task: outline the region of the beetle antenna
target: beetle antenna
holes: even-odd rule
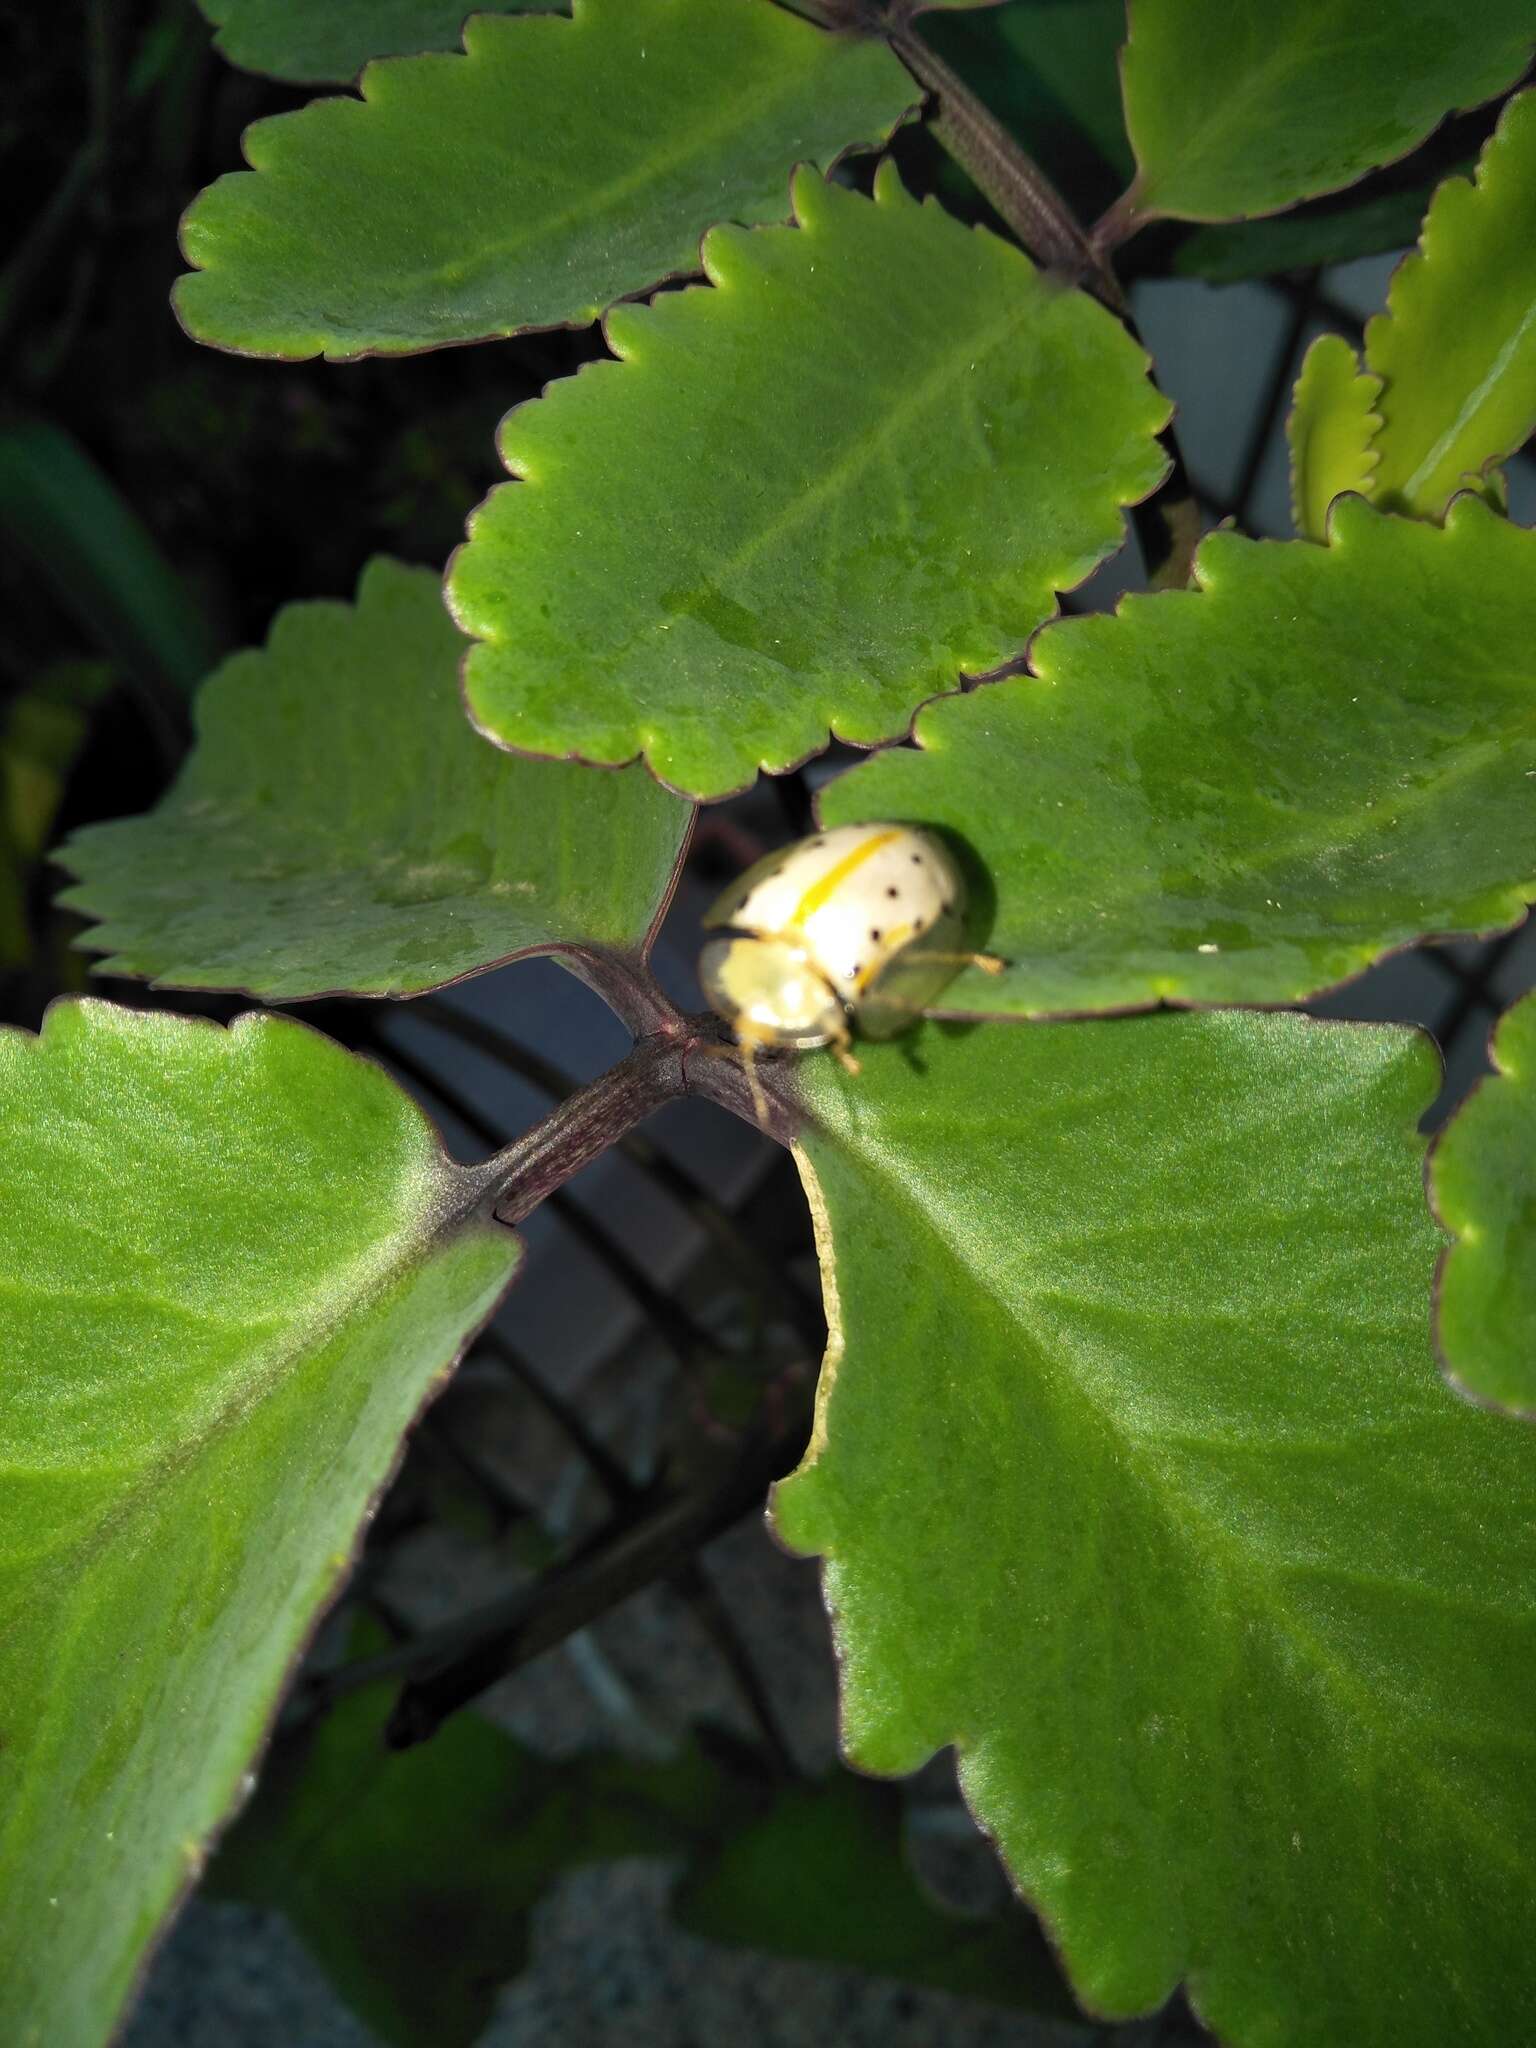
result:
[[[759,1129],[766,1135],[770,1135],[770,1121],[768,1104],[758,1075],[756,1047],[751,1038],[743,1037],[738,1040],[738,1049]]]
[[[973,967],[994,976],[1002,973],[1009,964],[1004,958],[990,953],[975,951],[951,953],[915,949],[909,957],[923,962],[954,966],[958,968]]]

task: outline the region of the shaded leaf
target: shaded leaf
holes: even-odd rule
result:
[[[0,1408],[0,1732],[0,2037],[23,2048],[88,2048],[105,2038],[149,1939],[199,1867],[208,1835],[230,1808],[298,1648],[346,1569],[358,1528],[394,1463],[402,1431],[505,1286],[518,1256],[515,1237],[478,1217],[477,1182],[447,1161],[422,1115],[382,1072],[291,1021],[249,1015],[229,1029],[81,1000],[53,1006],[41,1035],[0,1032],[0,1267],[9,1397]]]
[[[740,1827],[686,1871],[673,1900],[680,1925],[707,1938],[862,1970],[907,1983],[1011,2005],[1065,2019],[1081,2018],[1046,1939],[1022,1914],[968,1918],[940,1906],[919,1884],[905,1863],[899,1802],[888,1787],[845,1774],[818,1785],[786,1786],[763,1814]]]
[[[1427,1314],[1436,1235],[1424,1206],[1415,1120],[1436,1083],[1428,1042],[1404,1030],[1230,1013],[924,1035],[913,1048],[870,1046],[856,1081],[825,1059],[801,1068],[810,1114],[802,1168],[817,1225],[833,1330],[809,1458],[777,1491],[778,1530],[795,1549],[827,1554],[826,1593],[841,1649],[845,1746],[861,1769],[902,1773],[953,1742],[967,1798],[1054,1935],[1080,1996],[1106,2016],[1155,2008],[1183,1977],[1204,2020],[1236,2048],[1315,2039],[1366,2048],[1486,2048],[1536,1997],[1528,1919],[1536,1809],[1529,1671],[1536,1651],[1536,1436],[1451,1398],[1429,1355]]]
[[[183,223],[183,250],[195,273],[178,280],[174,305],[193,338],[236,351],[293,358],[398,353],[589,321],[614,300],[697,268],[699,236],[718,219],[782,219],[790,167],[801,158],[828,164],[852,144],[881,142],[917,97],[909,76],[882,43],[830,35],[764,0],[574,0],[574,15],[472,16],[465,25],[465,54],[389,59],[366,69],[359,99],[330,98],[253,125],[243,143],[252,170],[225,176],[194,202]]]
[[[8,819],[0,812],[0,971],[25,965],[32,955],[25,899],[26,862],[13,842]]]
[[[180,695],[190,694],[217,654],[213,635],[180,578],[130,504],[72,435],[47,421],[26,419],[0,429],[0,531],[55,589],[57,596],[92,641],[134,674]]]
[[[941,826],[971,848],[986,944],[1010,964],[996,979],[968,969],[941,997],[942,1012],[1035,1015],[1175,1002],[1287,1002],[1353,975],[1385,951],[1436,931],[1482,931],[1517,921],[1536,887],[1536,536],[1509,525],[1472,497],[1456,501],[1444,529],[1379,514],[1350,496],[1334,505],[1329,548],[1214,533],[1200,547],[1196,590],[1126,599],[1115,616],[1062,621],[1037,638],[1030,653],[1036,673],[927,707],[916,724],[922,751],[891,751],[855,768],[823,792],[820,814],[828,825],[884,817]]]
[[[476,1714],[457,1715],[428,1743],[403,1752],[387,1750],[382,1736],[393,1690],[383,1685],[344,1698],[308,1735],[280,1743],[266,1765],[254,1799],[214,1858],[209,1881],[217,1893],[283,1912],[348,2004],[384,2041],[400,2048],[472,2048],[490,2020],[501,1986],[527,1963],[530,1911],[565,1869],[624,1856],[684,1854],[699,1835],[727,1824],[734,1800],[730,1782],[697,1751],[667,1763],[638,1763],[607,1754],[555,1761],[529,1751]]]
[[[498,488],[477,513],[449,575],[449,600],[461,624],[484,641],[466,660],[466,693],[477,724],[505,745],[610,763],[643,755],[672,787],[715,797],[843,738],[866,744],[904,732],[917,702],[1007,658],[1123,535],[1121,507],[1153,489],[1165,464],[1155,437],[1170,408],[1146,380],[1146,357],[1101,306],[1043,280],[1018,250],[910,198],[885,164],[872,202],[802,171],[794,183],[798,228],[715,229],[704,247],[712,288],[665,295],[648,307],[615,309],[605,324],[621,362],[596,364],[507,419],[500,444],[509,469],[527,480]]]
[[[210,680],[198,703],[199,741],[178,782],[153,813],[77,831],[57,857],[80,879],[61,900],[104,921],[81,942],[108,955],[101,970],[183,987],[247,989],[271,1001],[291,1001],[331,992],[392,996],[418,992],[527,954],[580,946],[639,951],[666,904],[692,813],[639,770],[607,775],[563,764],[513,760],[474,736],[457,700],[457,659],[463,644],[444,612],[436,576],[380,558],[363,572],[356,604],[301,602],[278,614],[267,647],[234,655]]]
[[[70,768],[86,736],[89,712],[111,686],[111,670],[99,663],[60,662],[12,700],[0,721],[0,969],[26,964],[33,952],[25,897],[36,866],[48,838]]]
[[[1197,227],[1181,241],[1170,263],[1173,274],[1199,278],[1211,284],[1225,284],[1292,270],[1322,268],[1401,249],[1415,241],[1430,194],[1426,188],[1381,193],[1353,204],[1335,203],[1253,221]]]
[[[1363,492],[1379,459],[1371,441],[1382,420],[1374,409],[1381,391],[1381,380],[1361,371],[1358,353],[1340,335],[1321,335],[1309,346],[1294,392],[1286,429],[1290,453],[1292,518],[1299,534],[1312,540],[1326,541],[1328,508],[1336,497],[1347,491]]]
[[[303,0],[197,0],[203,15],[218,28],[214,46],[227,61],[245,69],[299,84],[350,83],[369,59],[433,51],[459,51],[464,22],[470,12],[504,14],[557,11],[558,0],[425,0]]]
[[[1477,167],[1475,182],[1453,177],[1438,188],[1425,220],[1418,250],[1399,266],[1390,285],[1387,310],[1367,323],[1366,363],[1384,382],[1372,495],[1391,508],[1438,518],[1455,490],[1480,484],[1486,470],[1521,446],[1536,426],[1536,92],[1511,100]]]
[[[1528,995],[1500,1020],[1492,1045],[1496,1076],[1483,1082],[1438,1138],[1432,1155],[1431,1190],[1437,1214],[1457,1240],[1444,1258],[1438,1290],[1437,1331],[1443,1360],[1454,1383],[1473,1396],[1536,1418],[1536,997]]]
[[[1134,161],[1124,127],[1117,56],[1126,34],[1125,0],[1011,0],[1005,5],[936,14],[924,24],[922,37],[989,106],[1080,213],[1113,198],[1133,175]]]
[[[91,713],[112,688],[112,670],[104,663],[65,660],[54,665],[10,702],[0,723],[0,805],[18,844],[30,858],[41,854],[50,835],[68,774],[86,737]]]
[[[1513,85],[1528,64],[1536,37],[1536,0],[1489,0],[1471,12],[1457,0],[1405,0],[1386,8],[1370,0],[1274,0],[1269,7],[1226,9],[1216,29],[1206,0],[1133,0],[1123,74],[1127,122],[1140,169],[1124,204],[1133,220],[1165,215],[1210,222],[1273,213],[1312,196],[1341,188],[1417,147],[1449,112],[1477,105]]]

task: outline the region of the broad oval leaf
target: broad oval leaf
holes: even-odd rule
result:
[[[1492,1043],[1495,1077],[1484,1081],[1437,1139],[1431,1161],[1431,1192],[1437,1214],[1456,1239],[1443,1262],[1437,1293],[1437,1331],[1442,1358],[1453,1382],[1472,1396],[1536,1419],[1536,995],[1529,995],[1500,1020]]]
[[[1477,166],[1474,183],[1456,177],[1439,186],[1424,222],[1419,248],[1398,267],[1390,286],[1387,311],[1367,323],[1366,363],[1384,382],[1372,496],[1389,507],[1438,518],[1455,490],[1480,483],[1488,469],[1521,446],[1536,426],[1536,93],[1525,93],[1509,103]]]
[[[1536,39],[1536,0],[1485,0],[1473,10],[1456,0],[1271,0],[1265,6],[1225,8],[1215,22],[1208,0],[1132,0],[1123,76],[1127,122],[1139,167],[1137,179],[1117,209],[1123,229],[1157,215],[1216,222],[1275,212],[1310,197],[1341,188],[1415,148],[1449,112],[1474,106],[1509,88],[1526,68]]]
[[[1299,535],[1315,540],[1326,540],[1328,508],[1339,494],[1364,491],[1379,458],[1371,442],[1382,421],[1374,408],[1380,395],[1380,380],[1361,371],[1357,352],[1340,335],[1320,335],[1309,347],[1295,386],[1286,430],[1290,454],[1292,516]]]
[[[6,1396],[0,1410],[0,1893],[0,2038],[21,2048],[91,2048],[106,2036],[157,1926],[197,1873],[208,1838],[234,1801],[293,1659],[346,1569],[359,1528],[394,1464],[403,1431],[509,1280],[518,1254],[514,1236],[480,1216],[474,1179],[448,1162],[421,1112],[379,1071],[293,1021],[247,1016],[230,1028],[83,1001],[55,1005],[41,1035],[0,1032],[0,1288],[5,1298]]]
[[[668,785],[715,798],[824,747],[829,733],[864,745],[902,733],[921,699],[1006,660],[1123,535],[1122,506],[1153,490],[1166,464],[1155,436],[1170,408],[1147,381],[1145,356],[1101,306],[1042,278],[1018,250],[909,197],[887,163],[871,201],[801,171],[794,188],[797,228],[715,229],[704,246],[711,284],[611,313],[606,326],[621,362],[595,364],[507,418],[500,447],[518,482],[498,488],[476,514],[449,574],[448,597],[460,624],[483,641],[466,659],[466,697],[481,729],[507,746],[613,764],[642,754]]]
[[[202,14],[216,26],[215,47],[228,62],[245,69],[297,84],[350,84],[369,60],[388,56],[461,49],[463,24],[469,12],[502,14],[557,11],[558,0],[449,0],[325,0],[322,6],[311,0],[197,0]]]
[[[916,724],[921,750],[884,752],[826,789],[820,811],[828,825],[884,817],[941,826],[972,848],[983,914],[996,899],[985,944],[1009,963],[996,978],[968,969],[943,995],[944,1013],[1046,1015],[1176,1002],[1290,1002],[1357,973],[1384,952],[1433,932],[1478,931],[1514,923],[1536,892],[1536,541],[1470,497],[1456,501],[1444,529],[1386,516],[1347,496],[1333,507],[1330,547],[1211,534],[1197,556],[1197,590],[1128,598],[1115,616],[1064,621],[1040,635],[1030,653],[1036,672],[927,707]]]
[[[850,145],[883,141],[917,97],[910,77],[882,43],[830,35],[765,0],[574,0],[574,15],[471,16],[464,28],[466,54],[386,59],[363,72],[360,99],[331,98],[253,125],[244,138],[250,171],[226,175],[196,200],[183,222],[183,251],[195,271],[178,281],[173,303],[192,338],[238,352],[294,358],[393,354],[590,321],[616,299],[697,269],[699,238],[717,220],[783,218],[789,168],[801,158],[829,164]]]
[[[234,655],[209,680],[198,702],[199,741],[179,780],[155,812],[78,831],[57,856],[80,879],[60,900],[103,921],[81,942],[108,955],[100,970],[182,987],[244,990],[277,1002],[328,994],[411,995],[536,951],[643,951],[666,905],[693,814],[638,769],[611,775],[558,763],[513,760],[476,737],[463,717],[455,683],[462,642],[444,611],[437,577],[381,558],[363,572],[355,607],[326,601],[294,604],[278,615],[266,648]]]
[[[1151,2009],[1184,1978],[1203,2018],[1234,2048],[1323,2040],[1364,2048],[1488,2048],[1536,1998],[1528,1909],[1536,1836],[1530,1672],[1536,1651],[1536,1435],[1454,1400],[1429,1355],[1428,1310],[1436,1237],[1424,1205],[1415,1120],[1435,1086],[1428,1042],[1403,1030],[1230,1013],[985,1030],[868,1050],[860,1078],[807,1061],[803,1172],[818,1228],[832,1334],[809,1459],[777,1492],[777,1528],[795,1550],[821,1552],[842,1662],[844,1743],[860,1768],[901,1773],[954,1743],[968,1800],[1055,1937],[1081,1997],[1106,2016]]]

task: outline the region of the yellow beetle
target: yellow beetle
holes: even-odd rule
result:
[[[724,891],[704,921],[722,934],[706,942],[698,972],[710,1005],[730,1023],[745,1053],[772,1048],[805,1049],[831,1045],[846,1065],[857,1071],[848,1048],[854,1027],[869,1039],[887,1039],[912,1026],[962,965],[979,964],[994,972],[1003,963],[961,950],[965,909],[964,881],[954,855],[935,834],[907,824],[865,823],[826,830],[766,856]]]

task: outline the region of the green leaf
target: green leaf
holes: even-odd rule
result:
[[[153,813],[77,831],[57,857],[80,879],[60,900],[104,921],[81,942],[108,955],[100,970],[183,987],[244,989],[278,1002],[333,992],[399,996],[438,986],[530,953],[589,947],[642,951],[667,902],[692,812],[638,769],[609,775],[564,764],[514,760],[478,739],[463,718],[456,687],[461,647],[432,574],[379,558],[363,572],[356,604],[301,602],[279,613],[266,648],[236,654],[211,677],[198,703],[199,742],[176,785]]]
[[[66,431],[42,420],[25,420],[0,429],[0,532],[55,590],[60,601],[99,648],[131,672],[178,695],[190,695],[216,655],[212,634],[178,575],[127,500],[82,447]]]
[[[1212,284],[1231,283],[1291,270],[1323,268],[1401,249],[1416,239],[1430,194],[1427,189],[1415,188],[1379,194],[1350,203],[1333,202],[1262,220],[1197,227],[1180,242],[1169,266],[1175,275],[1196,277]]]
[[[1453,177],[1438,188],[1425,220],[1418,250],[1399,266],[1390,285],[1387,311],[1370,320],[1366,330],[1366,363],[1384,381],[1373,496],[1392,508],[1437,518],[1456,489],[1480,486],[1488,469],[1521,446],[1536,426],[1536,92],[1511,100],[1477,167],[1475,182]]]
[[[1106,203],[1133,175],[1134,161],[1124,127],[1117,56],[1126,34],[1125,0],[1011,0],[1006,6],[940,13],[924,25],[923,38],[983,100],[1080,211],[1103,192]]]
[[[888,751],[837,780],[821,798],[825,823],[891,818],[943,827],[971,850],[979,913],[975,936],[1010,964],[996,979],[969,969],[943,994],[942,1013],[1044,1015],[1152,1004],[1291,1001],[1355,974],[1384,952],[1433,931],[1479,931],[1515,922],[1536,889],[1536,536],[1509,525],[1472,497],[1457,501],[1444,529],[1386,516],[1347,496],[1333,507],[1329,548],[1211,534],[1197,556],[1198,590],[1128,598],[1116,616],[1063,621],[1038,637],[1030,653],[1036,672],[927,707],[916,724],[921,751]]]
[[[864,745],[902,733],[921,699],[1004,661],[1123,535],[1121,507],[1151,491],[1165,467],[1155,436],[1170,408],[1146,380],[1144,354],[1096,302],[1045,282],[1018,250],[907,196],[887,163],[870,201],[802,171],[794,182],[798,228],[715,229],[704,246],[712,287],[609,314],[608,339],[623,361],[595,365],[507,419],[501,453],[520,482],[499,488],[476,514],[447,586],[456,617],[483,641],[466,662],[466,693],[477,724],[509,746],[615,764],[642,753],[662,780],[693,795],[718,796],[825,747],[829,731]]]
[[[1317,2040],[1363,2048],[1487,2048],[1536,1998],[1528,1909],[1536,1829],[1529,1675],[1536,1652],[1536,1436],[1450,1397],[1429,1353],[1428,1310],[1436,1237],[1424,1205],[1415,1121],[1436,1083],[1428,1041],[1401,1030],[1232,1013],[987,1030],[869,1049],[858,1080],[819,1060],[801,1068],[811,1117],[801,1167],[817,1224],[832,1334],[810,1455],[777,1492],[777,1528],[795,1550],[822,1552],[842,1664],[845,1746],[859,1768],[900,1773],[954,1743],[966,1796],[1055,1938],[1078,1992],[1096,2012],[1124,2016],[1159,2005],[1182,1977],[1206,2023],[1235,2048]]]
[[[0,719],[0,969],[25,965],[33,955],[26,894],[64,793],[66,778],[87,732],[89,712],[111,686],[111,670],[101,663],[59,662],[13,699]]]
[[[1065,2019],[1080,2019],[1048,1943],[1036,1926],[1021,1914],[968,1918],[940,1906],[918,1883],[904,1861],[900,1808],[889,1787],[841,1775],[822,1784],[784,1787],[763,1814],[738,1830],[686,1872],[673,1900],[675,1917],[684,1928],[705,1938],[858,1969],[899,1981],[993,2001]]]
[[[1526,68],[1536,36],[1536,0],[1487,0],[1471,11],[1458,0],[1402,0],[1385,7],[1372,0],[1272,0],[1268,6],[1227,8],[1214,24],[1208,0],[1135,0],[1123,68],[1126,116],[1140,169],[1121,207],[1133,221],[1165,215],[1214,222],[1276,212],[1309,197],[1341,188],[1417,147],[1448,112],[1477,105],[1509,88]]]
[[[214,1856],[207,1882],[214,1894],[283,1912],[347,2003],[385,2041],[403,2048],[471,2048],[489,2021],[500,1986],[526,1966],[531,1910],[565,1870],[622,1857],[667,1857],[684,1865],[672,1907],[679,1924],[704,1938],[868,1971],[899,1980],[1071,2017],[1077,2016],[1047,1943],[1022,1914],[967,1920],[933,1902],[903,1862],[899,1798],[890,1787],[838,1776],[823,1785],[783,1784],[747,1769],[714,1731],[672,1760],[645,1763],[596,1752],[558,1760],[533,1753],[473,1713],[454,1717],[427,1745],[391,1753],[382,1736],[394,1692],[386,1683],[351,1693],[309,1728],[274,1745],[252,1799]]]
[[[555,1761],[531,1752],[473,1713],[456,1716],[427,1745],[391,1753],[382,1738],[393,1691],[379,1685],[344,1698],[309,1735],[276,1746],[252,1800],[213,1861],[208,1878],[215,1893],[283,1912],[347,2003],[383,2041],[401,2048],[472,2048],[490,2020],[501,1986],[527,1962],[531,1910],[564,1869],[635,1855],[677,1856],[732,1809],[731,1787],[697,1750],[668,1763],[638,1763],[606,1754]]]
[[[1536,995],[1527,996],[1500,1020],[1492,1045],[1496,1076],[1483,1082],[1438,1138],[1432,1154],[1430,1187],[1436,1212],[1457,1240],[1445,1256],[1438,1287],[1437,1330],[1442,1358],[1454,1383],[1474,1397],[1536,1419]]]
[[[248,1015],[231,1028],[82,1001],[54,1005],[42,1035],[0,1032],[0,1290],[5,1295],[6,1400],[0,1408],[0,1729],[0,2037],[17,2048],[92,2048],[106,2036],[156,1928],[197,1872],[210,1833],[230,1808],[298,1649],[345,1571],[360,1525],[395,1461],[402,1432],[508,1282],[518,1253],[512,1233],[479,1218],[478,1181],[447,1161],[423,1116],[383,1073],[294,1022]]]
[[[850,145],[880,143],[913,105],[917,89],[883,43],[831,36],[764,0],[575,0],[574,16],[471,17],[464,26],[467,55],[397,58],[369,66],[361,81],[362,100],[333,98],[253,125],[244,139],[251,170],[223,177],[194,203],[183,224],[183,251],[196,272],[178,281],[174,305],[193,338],[239,352],[295,358],[405,352],[589,321],[616,299],[697,269],[700,235],[717,220],[782,218],[791,165],[804,158],[828,165]]]
[[[55,664],[10,703],[0,723],[0,807],[17,843],[30,858],[40,855],[46,845],[70,770],[86,737],[91,714],[111,689],[112,671],[105,663],[65,661]]]
[[[1374,409],[1381,391],[1381,380],[1361,371],[1357,352],[1340,335],[1320,335],[1309,347],[1295,388],[1286,430],[1290,452],[1292,517],[1299,533],[1310,540],[1326,541],[1328,508],[1342,492],[1365,492],[1379,456],[1371,443],[1382,419]]]
[[[431,51],[458,51],[468,8],[465,0],[325,0],[322,6],[311,0],[197,0],[203,15],[218,28],[213,45],[230,64],[289,82],[350,84],[369,59]],[[474,12],[504,14],[555,11],[558,0],[480,0]]]

